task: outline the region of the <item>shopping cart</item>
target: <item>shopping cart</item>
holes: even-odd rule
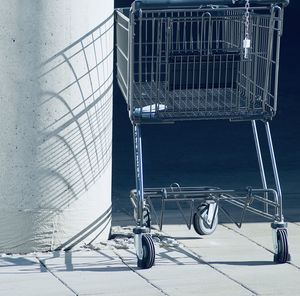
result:
[[[287,238],[287,225],[284,221],[282,210],[282,196],[270,131],[269,121],[276,115],[280,42],[282,31],[284,8],[289,4],[287,0],[135,0],[131,7],[116,10],[117,74],[118,83],[128,107],[129,117],[133,125],[136,189],[131,191],[130,197],[133,204],[136,223],[134,234],[137,257],[137,263],[140,268],[151,268],[155,260],[155,248],[150,232],[151,224],[150,211],[157,219],[158,225],[162,228],[166,202],[174,202],[185,218],[188,227],[194,226],[195,231],[201,235],[212,234],[218,223],[218,214],[220,210],[240,227],[244,220],[245,212],[248,211],[273,221],[271,225],[273,230],[275,251],[274,262],[284,263],[290,260]],[[141,131],[142,124],[161,123],[202,119],[227,119],[231,121],[251,121],[262,184],[262,188],[257,189],[250,186],[242,190],[225,190],[215,187],[182,187],[177,184],[160,188],[144,188],[143,179],[143,165]],[[269,188],[267,184],[256,123],[262,121],[266,132],[276,188]],[[229,213],[227,203],[241,208],[241,215],[238,221]],[[189,214],[187,218],[181,206],[181,202],[189,203]],[[161,206],[158,213],[153,204],[153,199],[159,199]]]

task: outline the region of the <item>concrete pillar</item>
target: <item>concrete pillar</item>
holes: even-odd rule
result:
[[[19,253],[69,248],[80,244],[107,238],[110,229],[111,211],[112,94],[113,66],[113,0],[100,1],[96,0],[0,0],[0,127],[0,252]]]

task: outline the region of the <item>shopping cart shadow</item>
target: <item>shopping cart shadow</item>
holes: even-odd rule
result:
[[[43,238],[47,245],[42,248],[54,249],[53,236],[59,223],[59,215],[90,190],[94,184],[99,184],[104,174],[109,175],[111,160],[112,119],[113,51],[113,34],[114,18],[112,14],[108,18],[74,42],[45,61],[45,56],[57,50],[56,44],[51,44],[42,52],[46,55],[36,57],[38,63],[42,57],[44,61],[33,69],[35,93],[34,97],[21,99],[18,107],[18,123],[22,128],[22,135],[18,136],[22,142],[21,148],[22,167],[28,168],[28,174],[22,176],[22,181],[16,183],[15,189],[23,200],[19,207],[30,208],[29,199],[24,197],[31,194],[30,200],[34,203],[32,207],[33,213],[54,231],[43,231]],[[91,218],[90,225],[86,224],[89,228],[84,230],[86,234],[92,231],[100,232],[100,227],[107,226],[108,219],[103,219],[100,212],[98,217]],[[8,183],[19,171],[12,166],[12,174],[6,174],[2,184]],[[73,236],[74,242],[81,242],[82,232]],[[18,243],[29,239],[20,235]],[[39,221],[32,227],[40,227]],[[111,211],[109,207],[103,210]],[[101,198],[101,194],[96,198]]]
[[[39,115],[42,128],[39,130],[38,153],[38,178],[37,183],[42,193],[39,202],[42,207],[64,209],[76,200],[96,182],[107,168],[111,159],[111,126],[112,98],[112,69],[108,66],[113,57],[113,50],[109,42],[113,29],[113,16],[111,15],[98,26],[64,49],[43,63],[41,67],[41,74],[39,78],[40,91],[39,96]],[[62,73],[66,80],[61,82]]]
[[[277,264],[272,261],[208,261],[207,263],[211,265],[224,265],[241,266],[262,266],[271,265],[275,265]]]
[[[157,249],[156,257],[155,266],[182,266],[207,265],[211,266],[218,265],[246,266],[259,266],[276,265],[276,263],[269,261],[207,261],[203,259],[200,255],[195,255],[183,248],[179,246],[170,247],[167,246]],[[122,256],[123,261],[124,260],[125,264],[129,266],[133,270],[139,270],[139,268],[135,266],[136,256],[135,251],[128,249],[123,251]]]
[[[94,249],[92,258],[83,252],[69,251],[56,251],[52,252],[53,257],[48,257],[43,259],[39,259],[40,263],[40,272],[47,272],[55,266],[55,272],[115,272],[129,271],[131,269],[129,267],[123,264],[119,258],[115,256],[111,256],[110,253],[104,250]],[[59,264],[53,262],[53,260],[59,260]]]

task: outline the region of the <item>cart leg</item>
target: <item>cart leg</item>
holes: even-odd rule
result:
[[[143,174],[143,169],[142,148],[141,129],[140,125],[133,124],[134,149],[135,171],[136,184],[137,204],[137,226],[142,228],[143,224],[143,213],[144,195]]]
[[[134,239],[138,264],[137,262],[138,267],[145,269],[146,268],[150,268],[153,266],[155,259],[155,250],[153,241],[151,235],[147,233],[147,229],[144,225],[143,209],[144,205],[144,196],[143,173],[142,145],[141,132],[141,128],[139,124],[134,124],[133,127],[134,152],[135,166],[136,190],[137,197],[136,210],[137,211],[136,226],[134,229]]]
[[[263,189],[267,189],[267,183],[266,178],[262,156],[259,139],[255,120],[253,120],[251,121],[254,138],[257,156],[260,172]],[[268,204],[265,204],[264,207],[265,212],[268,213]],[[266,192],[264,195],[265,199],[268,199],[268,195]]]
[[[279,205],[277,213],[278,217],[283,224],[284,221],[282,207],[282,194],[277,167],[276,162],[274,150],[272,140],[269,123],[267,122],[265,122],[265,126],[268,143],[271,160],[273,171],[275,182],[277,192],[278,196],[278,201]]]
[[[134,230],[135,237],[134,241],[138,259],[142,259],[143,255],[142,242],[142,235],[143,217],[142,212],[144,195],[143,180],[143,171],[142,152],[142,148],[141,129],[140,125],[133,124],[133,129],[134,151],[135,169],[136,187],[137,201],[136,208],[137,214],[136,223],[136,227]]]
[[[268,143],[271,160],[276,188],[278,195],[278,209],[276,214],[279,220],[271,224],[273,231],[273,239],[275,251],[274,262],[279,263],[284,263],[291,260],[288,248],[288,244],[287,225],[284,221],[282,205],[282,194],[276,162],[275,156],[270,129],[269,123],[265,121],[265,126]]]

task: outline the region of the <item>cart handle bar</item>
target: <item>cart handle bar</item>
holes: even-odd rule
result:
[[[247,0],[137,0],[132,3],[133,11],[138,10],[142,8],[160,8],[179,7],[183,7],[207,5],[217,5],[240,6],[244,6]],[[284,6],[288,5],[290,0],[250,0],[251,5],[265,5],[280,4]]]

